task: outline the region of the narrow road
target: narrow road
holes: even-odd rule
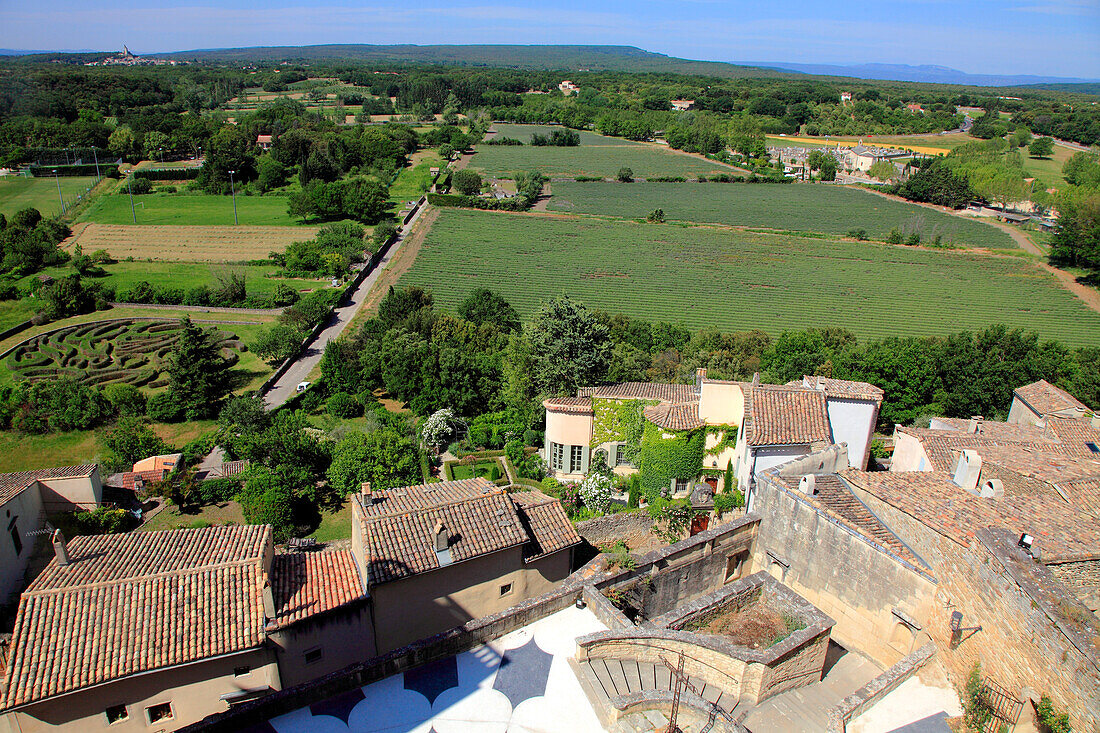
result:
[[[296,393],[297,385],[305,379],[322,358],[326,345],[340,335],[362,306],[369,292],[390,261],[399,251],[407,235],[426,207],[420,206],[407,224],[401,227],[400,232],[379,263],[361,282],[351,295],[350,302],[334,310],[327,325],[311,342],[307,343],[301,355],[271,387],[264,395],[265,404],[269,411],[280,406]]]

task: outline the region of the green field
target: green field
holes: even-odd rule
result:
[[[389,188],[388,198],[399,210],[404,203],[417,200],[431,187],[432,177],[430,169],[434,167],[439,167],[443,166],[443,160],[436,155],[423,160],[412,167],[403,168]]]
[[[0,331],[10,328],[29,319],[35,312],[34,303],[25,299],[5,301],[0,301]]]
[[[516,124],[510,123],[493,123],[492,128],[499,136],[520,140],[527,146],[530,142],[532,134],[541,134],[547,137],[553,130],[563,130],[568,129],[560,126]],[[644,143],[625,139],[605,136],[594,132],[579,130],[571,130],[580,136],[580,146],[584,147],[593,146],[627,146],[646,147]]]
[[[278,270],[276,266],[246,265],[227,265],[187,262],[119,262],[101,267],[107,274],[102,277],[88,277],[87,281],[108,284],[120,292],[145,281],[157,288],[176,288],[186,290],[205,285],[214,289],[218,287],[219,277],[232,273],[244,275],[248,295],[267,295],[273,293],[280,282],[297,291],[311,290],[325,287],[330,283],[326,280],[268,277]],[[74,274],[72,267],[48,267],[40,273],[22,279],[18,284],[25,288],[42,273],[57,278]]]
[[[58,193],[58,183],[68,205],[75,196],[85,193],[92,185],[95,177],[61,177],[56,180],[52,177],[37,178],[18,176],[0,177],[0,214],[9,217],[19,210],[30,207],[38,209],[44,216],[54,216],[60,213],[61,209]]]
[[[479,145],[468,166],[493,176],[509,176],[518,171],[536,170],[550,177],[597,176],[612,177],[624,166],[630,168],[636,177],[671,176],[689,176],[712,173],[736,173],[735,169],[698,157],[684,154],[654,145],[601,136],[588,132],[581,132],[582,144],[575,147],[495,146]],[[531,133],[535,131],[547,132],[553,128],[542,126],[495,125],[497,130],[507,130],[507,136],[529,142]]]
[[[905,233],[920,232],[923,241],[930,242],[938,233],[946,242],[956,246],[1017,249],[1009,235],[995,226],[946,214],[936,210],[886,198],[863,190],[823,184],[630,183],[557,182],[552,185],[552,197],[548,206],[549,210],[630,218],[643,218],[654,209],[662,208],[666,219],[796,231],[812,231],[841,235],[862,227],[872,239],[884,239],[894,226]]]
[[[230,196],[198,194],[148,194],[133,197],[136,210],[137,225],[234,225],[233,202]],[[237,195],[236,200],[239,225],[278,225],[293,226],[300,223],[287,214],[287,197],[281,195],[251,196]],[[78,220],[106,224],[133,224],[129,195],[121,194],[99,196]]]
[[[439,305],[452,309],[477,286],[498,290],[526,319],[544,302],[563,292],[591,307],[655,321],[670,321],[692,329],[715,327],[727,332],[757,328],[773,333],[817,326],[841,326],[863,337],[941,334],[1000,323],[1032,330],[1072,345],[1100,345],[1100,317],[1059,286],[1052,276],[1019,260],[953,252],[707,228],[443,209],[402,284],[431,287]]]

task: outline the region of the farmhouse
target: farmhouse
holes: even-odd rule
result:
[[[367,486],[354,498],[352,552],[371,599],[375,653],[385,652],[483,616],[494,614],[534,596],[549,591],[572,571],[572,548],[581,541],[558,501],[536,491],[507,492],[485,479],[479,478],[373,491]]]
[[[670,101],[671,106],[674,111],[688,111],[694,108],[695,104],[695,99],[674,99]]]
[[[684,494],[700,476],[718,490],[725,489],[724,469],[731,466],[739,488],[748,493],[758,472],[836,443],[847,444],[853,467],[866,467],[870,440],[883,395],[882,389],[863,383],[812,377],[787,385],[761,385],[758,375],[751,383],[707,379],[705,369],[700,369],[694,385],[628,383],[581,389],[576,397],[546,399],[547,423],[543,454],[553,476],[562,480],[579,481],[588,472],[593,460],[602,460],[618,474],[642,473],[643,481],[665,493]],[[655,456],[670,450],[679,456],[674,470],[668,471],[668,462]]]
[[[267,135],[261,134],[257,136],[256,145],[262,150],[266,151],[270,149],[272,145],[272,135],[268,134]]]
[[[905,152],[897,149],[889,148],[875,148],[866,146],[861,143],[847,150],[845,157],[845,167],[849,170],[866,172],[876,162],[906,156]]]
[[[579,87],[570,80],[564,80],[558,84],[558,89],[566,96],[568,96],[579,92]]]

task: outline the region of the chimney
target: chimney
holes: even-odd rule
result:
[[[983,421],[983,417],[979,415],[970,417],[968,424],[967,432],[971,434],[979,434],[981,431],[981,426]]]
[[[272,588],[269,579],[265,576],[262,591],[262,599],[265,617],[266,621],[273,621],[276,617],[276,611],[274,603]]]
[[[812,496],[816,494],[816,477],[812,474],[801,477],[799,484],[799,491],[807,495]]]
[[[371,485],[369,481],[363,483],[361,488],[361,492],[364,498],[366,504],[373,503],[373,497]]]
[[[703,381],[706,379],[707,372],[707,368],[697,368],[696,371],[695,388],[696,392],[700,392]]]
[[[71,561],[68,552],[65,537],[60,529],[56,529],[52,536],[52,542],[58,564],[64,566],[69,565]]]
[[[445,551],[449,549],[449,538],[445,526],[441,520],[436,523],[433,531],[435,535],[436,552],[440,552]]]
[[[823,376],[817,376],[817,389],[824,391],[826,388],[826,378]]]
[[[756,386],[760,384],[760,376],[759,372],[755,372],[753,376],[752,383],[753,386]]]
[[[978,483],[981,475],[982,459],[976,451],[969,449],[965,449],[960,454],[952,480],[957,485],[971,493],[978,493]]]

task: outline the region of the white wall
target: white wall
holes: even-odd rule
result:
[[[73,511],[79,509],[93,510],[101,504],[103,483],[97,466],[88,477],[53,478],[40,480],[42,487],[42,501],[48,512]]]
[[[921,443],[916,437],[895,429],[895,444],[890,467],[890,471],[895,472],[918,471],[931,471],[933,468]]]
[[[877,405],[872,401],[827,397],[827,412],[834,443],[847,443],[850,467],[862,470],[866,467],[870,441],[877,416]]]
[[[41,498],[37,484],[32,484],[14,497],[0,508],[0,519],[3,523],[0,533],[0,604],[13,600],[13,594],[22,590],[22,583],[29,559],[34,549],[35,538],[26,536],[27,532],[37,530],[41,527],[43,518]],[[12,530],[18,532],[21,543],[21,550],[17,555]]]
[[[546,429],[543,457],[549,467],[551,463],[551,443],[557,443],[565,446],[565,471],[550,470],[551,475],[559,479],[580,480],[587,470],[590,450],[589,445],[592,439],[593,415],[559,412],[548,409],[546,415]],[[568,473],[570,446],[582,446],[584,455],[582,470],[578,473]]]

